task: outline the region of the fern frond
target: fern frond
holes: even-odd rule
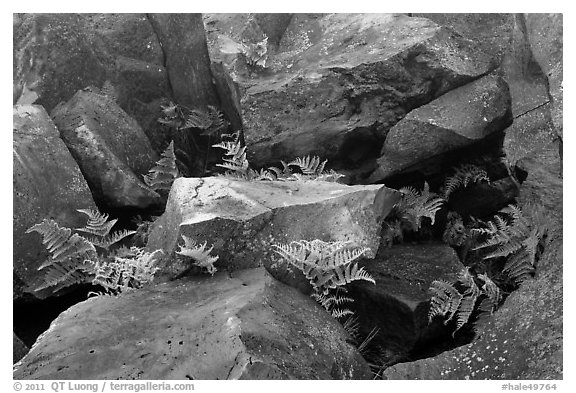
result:
[[[475,303],[476,305],[477,296],[476,292],[474,292],[468,296],[463,296],[458,309],[457,316],[457,320],[456,327],[452,335],[468,322],[474,310]]]
[[[430,291],[432,294],[428,316],[429,322],[436,316],[445,316],[445,323],[451,320],[457,311],[463,296],[458,291],[452,284],[442,280],[436,280],[431,283]]]
[[[480,311],[488,312],[492,314],[498,306],[501,300],[502,296],[501,292],[497,285],[485,274],[479,274],[478,278],[485,283],[481,287],[482,294],[486,296],[482,301],[479,307]]]
[[[124,229],[124,230],[114,232],[114,233],[103,238],[99,238],[93,237],[88,239],[96,246],[105,249],[107,249],[114,244],[120,241],[126,237],[134,234],[138,231],[134,230],[128,230]]]
[[[209,274],[214,275],[218,269],[213,265],[219,258],[219,256],[214,256],[210,255],[211,251],[213,250],[213,246],[207,250],[207,241],[199,245],[192,239],[184,235],[181,235],[185,242],[184,246],[179,245],[180,249],[176,251],[176,253],[193,259],[195,265],[205,269]]]
[[[90,281],[90,271],[85,267],[87,263],[83,261],[79,264],[68,261],[60,264],[52,264],[46,267],[45,272],[42,278],[42,283],[36,288],[33,290],[38,291],[52,287],[57,287],[60,289],[77,284],[81,284]]]
[[[290,166],[297,166],[301,170],[304,175],[320,176],[324,170],[324,167],[327,161],[325,159],[322,163],[318,156],[307,156],[305,157],[299,157],[292,161],[287,164]]]
[[[430,218],[432,226],[435,222],[435,215],[440,210],[442,205],[445,201],[434,193],[430,192],[429,185],[425,181],[423,190],[420,192],[411,187],[403,187],[399,190],[402,194],[402,198],[394,207],[394,215],[399,217],[403,221],[409,224],[416,232],[421,228],[422,217],[426,217]]]
[[[331,314],[335,319],[339,319],[349,315],[353,315],[353,313],[352,311],[348,309],[343,309],[335,308],[331,310]]]
[[[98,210],[88,209],[78,209],[76,210],[88,216],[88,221],[85,227],[81,228],[75,228],[79,231],[89,233],[98,236],[103,237],[109,234],[110,231],[117,221],[117,219],[115,219],[108,221],[108,214],[101,214]]]
[[[447,178],[444,185],[444,199],[448,199],[450,195],[457,189],[461,187],[467,187],[469,184],[484,181],[490,182],[487,172],[475,165],[469,164],[465,164],[457,168],[455,174]]]
[[[164,151],[161,158],[152,169],[149,170],[148,174],[143,175],[144,181],[149,187],[156,191],[161,190],[170,190],[173,182],[179,175],[179,173],[176,164],[176,158],[174,150],[174,143],[172,140],[168,146]]]

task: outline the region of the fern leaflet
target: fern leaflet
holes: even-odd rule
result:
[[[77,209],[77,211],[82,213],[88,216],[88,221],[86,225],[82,228],[77,228],[77,230],[95,235],[101,237],[108,235],[111,229],[117,221],[117,219],[107,221],[109,216],[107,214],[103,214],[96,210],[90,209]]]
[[[150,169],[148,174],[143,175],[144,181],[149,187],[156,191],[161,190],[170,190],[174,179],[178,177],[179,173],[176,164],[176,158],[174,150],[174,143],[172,140],[168,146],[164,151],[161,158],[152,169]]]
[[[444,199],[448,199],[450,195],[457,189],[461,187],[466,187],[470,184],[482,181],[490,182],[487,172],[475,165],[469,164],[464,164],[457,168],[455,174],[446,179],[444,185]]]
[[[206,249],[207,245],[207,241],[199,245],[192,239],[184,235],[181,235],[185,242],[184,246],[180,245],[180,249],[175,253],[194,259],[194,265],[198,266],[206,270],[209,274],[214,275],[218,269],[213,265],[219,258],[219,256],[215,256],[209,255],[213,249],[213,247]]]

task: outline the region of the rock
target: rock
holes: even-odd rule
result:
[[[16,335],[17,334],[13,333],[13,363],[16,363],[28,353],[29,349]]]
[[[233,76],[240,84],[244,92],[242,103],[246,139],[251,162],[260,167],[310,154],[327,158],[337,168],[354,168],[358,172],[366,172],[374,167],[374,160],[389,128],[412,109],[489,72],[492,66],[488,57],[469,41],[423,18],[411,18],[400,15],[354,14],[340,14],[320,15],[298,14],[293,17],[282,38],[278,50],[270,52],[264,69],[242,74],[237,69],[238,60],[233,43],[222,38],[217,42],[224,64],[234,71]],[[208,34],[228,37],[234,42],[235,32],[228,33],[224,24],[222,30]]]
[[[259,26],[268,38],[268,42],[273,45],[278,46],[286,30],[289,25],[294,14],[286,13],[261,13],[253,15]]]
[[[83,227],[86,222],[85,216],[75,209],[95,209],[96,207],[87,184],[77,164],[60,138],[58,131],[43,107],[36,105],[16,105],[13,111],[13,245],[14,286],[13,295],[16,300],[25,294],[41,298],[49,296],[51,292],[33,292],[42,276],[36,269],[49,257],[41,238],[37,233],[25,234],[26,230],[46,218],[55,220],[62,226],[72,228]]]
[[[213,277],[188,278],[158,285],[116,297],[95,297],[74,306],[63,313],[53,322],[49,330],[40,337],[27,356],[15,366],[14,379],[141,379],[147,380],[196,379],[204,380],[229,379],[371,379],[369,367],[353,346],[346,342],[348,335],[341,325],[310,298],[273,279],[263,268],[239,271],[230,276],[222,272]]]
[[[562,121],[563,107],[563,16],[560,12],[555,14],[524,14],[527,34],[533,56],[548,79],[549,90],[549,94],[552,100],[552,118],[558,134],[561,138],[563,134],[563,123]]]
[[[49,113],[59,102],[68,100],[79,90],[91,85],[100,87],[110,75],[110,71],[113,67],[113,59],[102,51],[102,42],[88,34],[85,19],[79,14],[24,14],[21,23],[15,27],[13,52],[14,68],[14,86],[21,90],[16,96],[18,104],[42,104]]]
[[[448,210],[457,212],[463,217],[472,216],[478,218],[485,218],[491,216],[496,213],[501,209],[514,202],[519,193],[519,183],[509,176],[489,183],[481,182],[477,184],[473,184],[463,189],[459,189],[451,195],[448,204]]]
[[[142,175],[146,174],[154,165],[158,157],[153,150],[148,139],[136,122],[132,119],[110,98],[90,91],[78,91],[70,101],[54,109],[52,116],[62,138],[80,167],[98,204],[114,209],[127,207],[144,208],[160,204],[160,196],[142,183]]]
[[[374,182],[384,180],[399,173],[417,170],[419,166],[429,166],[430,162],[424,161],[431,158],[440,161],[453,151],[474,144],[507,127],[512,121],[510,108],[511,102],[507,85],[502,78],[490,75],[447,93],[435,100],[412,111],[394,126],[388,134],[378,161],[379,166],[370,176],[369,181]]]
[[[210,62],[203,23],[201,14],[166,14],[148,14],[148,18],[164,52],[166,68],[172,89],[173,97],[178,103],[192,109],[205,109],[208,104],[218,107],[218,97],[211,79]]]
[[[219,269],[235,270],[265,265],[276,278],[298,287],[303,275],[288,277],[284,263],[273,263],[276,256],[271,246],[275,243],[288,243],[292,241],[321,239],[325,241],[348,240],[369,248],[376,254],[380,240],[379,234],[382,221],[399,198],[399,193],[380,185],[370,186],[348,186],[336,183],[313,181],[292,181],[280,182],[254,181],[250,182],[219,177],[202,178],[177,178],[173,184],[164,214],[152,225],[147,246],[150,250],[163,249],[167,258],[164,273],[172,276],[182,274],[190,263],[176,263],[172,257],[179,244],[183,244],[182,235],[188,236],[200,243],[207,242],[214,245],[213,255],[219,255],[219,259],[215,266]]]
[[[551,265],[538,279],[524,282],[520,289],[513,293],[485,327],[474,342],[431,358],[405,363],[397,364],[383,371],[386,379],[402,379],[413,380],[417,379],[452,380],[477,379],[530,380],[563,379],[562,342],[562,243],[561,237],[550,246],[543,260]]]
[[[223,112],[230,121],[232,130],[242,130],[243,126],[241,114],[240,93],[239,86],[233,80],[224,67],[222,63],[211,63],[211,71],[220,101],[221,107]]]
[[[366,282],[353,282],[348,287],[348,295],[354,299],[349,308],[354,311],[359,323],[361,336],[367,336],[372,328],[376,327],[380,330],[370,346],[384,348],[387,362],[405,356],[416,349],[416,345],[425,346],[439,340],[447,331],[428,325],[429,289],[433,280],[455,281],[457,275],[464,267],[453,249],[444,243],[428,243],[395,245],[389,248],[382,247],[374,260],[361,262],[367,272],[374,278],[376,285]]]

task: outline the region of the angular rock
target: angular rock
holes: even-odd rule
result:
[[[88,33],[85,19],[80,14],[23,14],[21,23],[15,26],[13,51],[14,71],[15,98],[19,104],[28,104],[35,103],[43,105],[49,113],[59,102],[68,100],[80,89],[90,85],[101,86],[110,75],[113,65],[113,59],[102,51],[102,42]]]
[[[77,164],[60,138],[58,131],[43,107],[36,105],[16,105],[13,111],[13,235],[14,298],[18,298],[25,293],[42,298],[48,296],[51,292],[43,293],[33,292],[42,276],[36,269],[49,257],[41,238],[37,233],[25,234],[27,229],[47,218],[56,220],[60,225],[72,228],[83,227],[86,222],[85,216],[75,209],[95,209],[96,207],[87,184]]]
[[[419,244],[401,244],[379,250],[375,259],[361,263],[377,284],[360,281],[351,283],[348,287],[348,295],[355,300],[348,307],[354,311],[359,323],[361,335],[366,336],[376,326],[379,330],[371,345],[375,347],[379,346],[385,350],[387,361],[392,361],[408,354],[415,349],[416,344],[422,346],[429,345],[445,335],[446,331],[435,326],[429,326],[427,317],[430,297],[429,289],[433,280],[455,281],[457,275],[464,267],[453,249],[444,243],[421,243]]]
[[[160,196],[141,182],[142,176],[154,166],[157,156],[153,150],[147,137],[137,123],[132,119],[110,98],[90,91],[78,91],[70,101],[55,108],[51,116],[59,129],[62,138],[80,167],[98,203],[113,208],[133,207],[143,208],[160,204]]]
[[[15,333],[13,333],[13,363],[17,362],[26,355],[29,350],[29,349]]]
[[[95,297],[74,306],[60,315],[32,348],[28,355],[15,366],[14,379],[143,379],[147,380],[190,379],[367,379],[371,377],[369,367],[352,345],[346,342],[348,335],[341,325],[310,298],[273,279],[263,268],[238,271],[232,277],[222,272],[213,277],[188,278],[161,284],[117,297]]]
[[[400,15],[358,14],[331,14],[316,16],[294,16],[283,38],[278,52],[270,56],[267,68],[260,74],[238,80],[245,89],[242,105],[246,137],[251,161],[258,167],[299,156],[316,155],[329,159],[336,168],[347,167],[366,173],[366,166],[372,167],[388,130],[410,110],[428,102],[446,92],[486,74],[492,67],[489,57],[470,42],[424,18],[411,18]]]
[[[13,116],[13,182],[14,220],[13,224],[14,270],[18,285],[14,284],[14,295],[32,291],[39,278],[37,269],[48,256],[39,236],[35,234],[25,234],[26,229],[46,218],[52,218],[64,226],[72,228],[85,225],[85,216],[75,210],[82,209],[96,208],[89,189],[77,165],[59,136],[58,131],[43,107],[35,105],[31,106],[19,105],[14,107]]]
[[[562,120],[563,110],[563,88],[562,84],[563,80],[563,16],[560,12],[555,14],[524,14],[527,35],[534,58],[538,63],[542,71],[548,80],[548,84],[549,94],[552,100],[552,118],[558,134],[561,138],[563,134],[563,124]]]
[[[442,160],[446,154],[481,141],[497,131],[501,131],[511,124],[512,118],[510,109],[511,101],[507,84],[498,76],[490,75],[447,93],[430,103],[413,110],[392,128],[387,136],[378,162],[379,166],[370,176],[369,181],[373,182],[380,181],[403,172],[409,172],[417,169],[419,164],[429,166],[429,162],[422,162],[431,158]]]
[[[321,239],[325,241],[348,240],[371,249],[374,256],[380,241],[379,234],[382,221],[399,198],[399,193],[380,185],[372,186],[348,186],[336,183],[313,181],[292,181],[280,182],[254,181],[250,182],[219,177],[202,178],[177,178],[173,184],[168,200],[165,213],[153,224],[147,245],[148,249],[163,249],[167,257],[163,271],[169,275],[178,275],[185,271],[189,263],[181,260],[179,264],[172,257],[179,244],[183,244],[182,235],[188,236],[200,243],[207,242],[214,245],[213,255],[219,255],[220,259],[215,264],[216,268],[232,270],[264,265],[280,280],[290,283],[295,277],[287,277],[286,266],[281,263],[273,264],[276,256],[271,246],[275,243],[288,243],[292,241]]]

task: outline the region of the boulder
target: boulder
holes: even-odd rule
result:
[[[37,341],[29,353],[14,368],[14,379],[141,379],[146,380],[197,379],[201,380],[250,379],[371,379],[369,367],[353,346],[346,341],[349,337],[341,325],[310,298],[275,280],[262,268],[239,271],[230,276],[223,272],[211,277],[187,278],[146,288],[117,297],[100,296],[89,299],[72,307],[60,315]]]
[[[142,175],[146,174],[155,164],[158,157],[153,150],[148,139],[136,121],[132,119],[109,97],[90,91],[83,90],[77,92],[72,99],[54,109],[52,116],[62,138],[80,167],[98,204],[114,209],[127,207],[144,208],[160,204],[160,196],[141,182]]]
[[[277,51],[269,51],[266,65],[249,73],[239,73],[234,41],[240,33],[226,30],[231,23],[209,34],[218,35],[220,39],[211,41],[217,48],[226,66],[232,69],[244,92],[242,103],[245,130],[250,160],[258,167],[311,154],[327,158],[338,168],[347,167],[363,173],[374,166],[374,161],[389,129],[410,110],[489,72],[492,66],[490,59],[472,42],[424,18],[411,18],[401,15],[361,14],[338,14],[320,15],[298,14],[293,16],[281,40]],[[215,22],[210,28],[215,29],[219,26]]]
[[[23,14],[21,23],[14,26],[13,46],[14,76],[15,103],[24,104],[36,103],[45,107],[49,113],[58,103],[69,100],[78,90],[90,85],[101,86],[110,76],[110,71],[113,67],[113,58],[103,51],[102,42],[89,34],[84,17],[78,14]]]
[[[163,249],[167,258],[163,271],[169,275],[180,275],[190,263],[186,262],[175,263],[174,253],[179,244],[183,244],[182,234],[200,243],[207,242],[214,247],[213,254],[220,257],[215,266],[220,269],[234,270],[265,265],[279,279],[290,284],[295,277],[289,276],[285,264],[275,263],[276,255],[270,245],[302,240],[352,241],[361,246],[370,248],[374,256],[380,243],[379,233],[382,221],[399,198],[399,193],[381,185],[369,186],[348,186],[336,183],[316,181],[293,181],[279,182],[238,180],[221,177],[203,178],[179,178],[175,180],[169,195],[165,213],[152,225],[147,246],[149,250]]]
[[[13,363],[17,362],[26,355],[29,350],[29,349],[15,333],[13,333]]]
[[[86,222],[85,215],[75,209],[95,209],[96,207],[87,184],[77,164],[61,139],[57,129],[43,107],[38,105],[16,105],[13,111],[13,236],[14,299],[21,297],[24,293],[42,298],[51,294],[34,292],[41,277],[37,269],[49,256],[42,242],[42,237],[35,233],[25,234],[26,230],[46,218],[55,220],[62,226],[72,228],[83,227]]]
[[[482,141],[492,134],[505,129],[512,121],[510,108],[511,102],[508,86],[501,77],[490,75],[444,94],[435,100],[412,111],[394,126],[387,135],[378,163],[379,167],[368,177],[371,182],[381,181],[400,173],[414,171],[431,165],[430,160],[442,161],[454,151]]]
[[[562,138],[563,132],[563,125],[562,121],[563,109],[563,32],[563,16],[561,13],[551,14],[536,14],[524,14],[527,35],[534,58],[537,62],[548,81],[548,91],[552,101],[552,118],[558,134]]]
[[[361,336],[367,336],[371,329],[378,328],[378,333],[371,343],[371,347],[381,347],[385,355],[378,360],[388,362],[406,356],[418,346],[429,346],[450,333],[445,329],[437,329],[437,326],[429,326],[427,317],[430,297],[429,289],[433,280],[455,281],[457,275],[464,267],[453,249],[446,244],[434,242],[414,244],[400,244],[387,248],[382,246],[374,260],[361,262],[365,269],[374,279],[376,284],[358,281],[347,286],[349,296],[355,300],[348,307],[354,311],[359,323]]]

